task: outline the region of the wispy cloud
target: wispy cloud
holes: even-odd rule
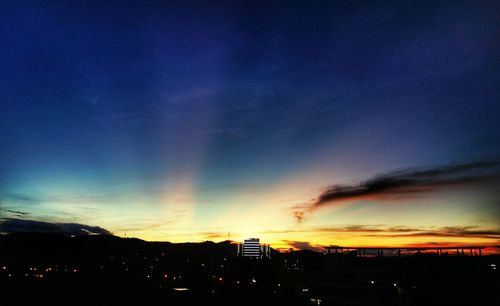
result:
[[[48,202],[53,203],[79,203],[100,202],[115,199],[116,195],[108,194],[110,195],[32,195],[16,193],[0,193],[0,199],[6,202],[21,203],[29,204],[46,203]]]
[[[294,205],[296,206],[289,207],[285,209],[286,213],[290,214],[294,217],[297,222],[297,223],[301,223],[305,220],[306,216],[306,210],[307,212],[309,210],[309,206],[305,205]]]
[[[98,226],[91,226],[83,224],[73,223],[52,223],[32,220],[16,219],[6,219],[0,223],[0,233],[9,234],[9,233],[28,232],[55,233],[73,235],[105,234],[111,234],[109,231]]]
[[[0,194],[0,199],[4,201],[7,201],[19,203],[39,203],[41,199],[37,197],[32,196],[23,194],[11,193],[2,193],[4,194]]]
[[[329,188],[321,194],[313,204],[314,208],[342,201],[351,200],[369,197],[384,200],[397,199],[415,194],[434,191],[455,185],[481,183],[492,179],[497,174],[484,171],[495,167],[500,163],[496,162],[481,162],[455,165],[433,168],[427,168],[405,169],[377,176],[373,178],[354,185],[347,186],[343,185],[335,185]]]
[[[289,246],[295,249],[306,250],[316,251],[320,252],[324,250],[321,246],[314,246],[312,245],[308,242],[301,241],[297,241],[283,240],[283,242],[287,243]]]
[[[3,211],[16,216],[17,217],[22,218],[27,216],[31,214],[31,213],[14,210],[6,209],[0,209],[0,211]]]
[[[388,231],[385,233],[378,233],[366,234],[363,236],[378,237],[390,238],[413,237],[462,237],[477,238],[496,239],[500,239],[500,230],[485,230],[479,228],[470,226],[472,227],[443,227],[436,230],[427,230],[423,229],[416,231],[402,232],[398,232]]]
[[[303,211],[295,211],[293,212],[295,219],[296,219],[298,223],[302,223],[302,222],[304,218],[305,212]]]
[[[281,234],[296,233],[325,234],[352,234],[357,236],[368,237],[396,238],[413,237],[439,237],[472,238],[500,239],[500,228],[481,228],[477,226],[472,226],[440,227],[436,228],[432,227],[416,227],[394,226],[385,226],[347,225],[349,226],[329,227],[312,227],[297,229],[290,229],[271,231],[264,231],[260,234]]]
[[[224,238],[229,239],[228,232],[200,232],[198,234],[204,237],[206,237],[206,239],[219,239]]]
[[[327,206],[331,206],[348,201],[368,199],[379,201],[387,201],[402,200],[414,197],[418,195],[433,192],[440,191],[463,185],[479,185],[491,182],[499,178],[499,167],[500,163],[497,161],[482,161],[476,162],[457,164],[445,166],[428,168],[414,168],[404,169],[376,176],[356,184],[350,185],[333,185],[328,188],[306,206],[299,206],[293,213],[295,218],[299,223],[303,221],[306,213],[311,212],[321,207]]]

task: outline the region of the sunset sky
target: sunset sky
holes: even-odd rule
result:
[[[498,1],[399,1],[379,3],[372,1],[209,1],[2,1],[0,11],[0,233],[37,230],[100,232],[157,241],[223,241],[257,237],[277,248],[316,248],[326,245],[362,246],[500,244],[500,6]]]

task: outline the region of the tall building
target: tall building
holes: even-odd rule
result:
[[[260,247],[259,238],[252,238],[244,240],[243,247],[243,251],[242,256],[245,257],[256,257],[260,258],[261,256],[261,251]]]
[[[262,245],[261,246],[261,253],[263,257],[271,258],[271,248],[269,244],[264,244]]]
[[[244,240],[243,244],[240,244],[238,248],[238,252],[239,256],[255,258],[260,258],[265,257],[270,258],[270,246],[268,245],[262,244],[261,246],[259,238],[250,238]]]

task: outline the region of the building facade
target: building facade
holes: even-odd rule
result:
[[[238,245],[238,255],[243,257],[256,258],[264,258],[262,257],[270,258],[271,251],[270,250],[270,246],[265,244],[260,244],[260,238],[248,238],[250,239],[245,239],[243,243]]]

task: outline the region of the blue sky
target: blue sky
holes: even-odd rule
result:
[[[79,223],[100,226],[119,235],[127,233],[149,240],[199,240],[232,230],[236,238],[267,231],[354,225],[411,226],[471,226],[498,230],[498,195],[489,188],[493,182],[427,194],[420,200],[402,198],[397,213],[403,225],[382,217],[395,210],[377,198],[372,206],[365,200],[353,200],[336,216],[337,207],[326,207],[298,224],[287,208],[307,205],[332,184],[354,184],[391,171],[416,167],[428,168],[498,159],[500,151],[499,54],[498,5],[492,1],[436,1],[412,3],[326,2],[307,3],[283,1],[259,2],[205,1],[137,2],[121,1],[29,2],[1,4],[0,15],[0,68],[0,203],[5,220],[17,217],[6,210],[25,212],[24,218],[46,222]],[[290,235],[268,237],[274,242],[312,239]],[[335,233],[315,243],[332,243],[339,237]],[[433,205],[414,203],[419,201],[447,206],[445,214]],[[354,211],[366,206],[367,213],[358,218]],[[490,173],[498,173],[498,167],[491,166]],[[423,215],[415,217],[415,206]]]

